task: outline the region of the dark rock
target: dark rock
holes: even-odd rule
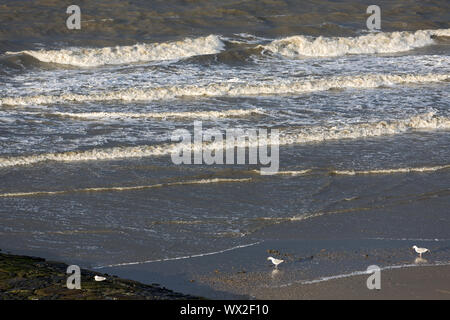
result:
[[[81,271],[81,290],[71,290],[66,287],[66,272],[68,265],[60,262],[47,261],[44,259],[36,257],[20,256],[0,253],[0,300],[163,300],[186,299],[200,299],[202,298],[177,293],[155,284],[149,285],[130,280],[121,279],[115,276],[106,275],[83,269]],[[107,281],[101,282],[94,281],[94,275],[100,275],[108,277]]]

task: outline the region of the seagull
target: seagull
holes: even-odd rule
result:
[[[420,248],[415,245],[412,247],[418,254],[419,252],[420,257],[422,257],[422,254],[426,252],[430,252],[430,250],[426,248]]]
[[[96,274],[94,278],[96,282],[97,280],[98,282],[106,280],[106,278],[104,277],[98,276]]]
[[[280,263],[281,265],[281,263],[285,261],[284,260],[276,259],[272,257],[268,257],[267,260],[271,260],[272,262],[275,266],[276,269]]]

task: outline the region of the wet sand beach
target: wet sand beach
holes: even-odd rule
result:
[[[294,219],[267,226],[255,232],[245,245],[222,252],[212,252],[179,259],[169,259],[162,261],[144,261],[120,265],[102,267],[97,270],[145,281],[149,279],[159,279],[175,290],[214,299],[278,299],[323,299],[351,299],[359,297],[365,299],[409,299],[414,295],[429,299],[446,298],[445,291],[450,288],[447,256],[450,249],[450,239],[446,238],[448,221],[438,218],[446,207],[446,196],[434,196],[414,202],[406,201],[400,205],[390,208],[386,205],[379,208],[365,208],[342,210],[337,214],[324,214],[308,219]],[[381,268],[381,292],[375,293],[367,289],[366,281],[369,276],[364,273],[371,264]],[[421,258],[412,249],[414,243],[432,250]],[[277,269],[266,259],[270,256],[285,260]],[[435,213],[422,214],[431,204],[435,209]],[[416,225],[423,225],[424,229],[418,234]],[[393,224],[397,220],[403,221],[402,227]],[[407,282],[417,276],[417,282]]]
[[[381,289],[368,290],[366,282],[369,275],[350,276],[345,278],[331,280],[323,282],[303,285],[295,284],[281,288],[259,289],[255,296],[257,299],[294,300],[307,299],[322,300],[394,300],[412,300],[416,299],[421,300],[450,300],[450,266],[431,266],[429,267],[415,267],[392,270],[385,270],[381,272]]]
[[[155,284],[151,285],[146,285],[102,273],[98,273],[82,269],[82,290],[68,290],[65,285],[67,264],[54,262],[35,257],[20,256],[0,253],[0,300],[175,300],[196,300],[201,298],[188,295],[179,294]],[[338,278],[314,283],[293,284],[280,287],[269,287],[256,289],[249,298],[260,300],[392,300],[417,299],[424,300],[431,299],[450,300],[450,266],[446,266],[419,266],[382,270],[381,289],[369,290],[366,285],[368,275],[344,275]],[[210,281],[226,283],[230,287],[237,287],[259,278],[255,275],[241,273],[237,276],[228,278],[218,275]],[[107,278],[106,282],[94,282],[94,275],[99,275]],[[224,296],[229,299],[236,298],[246,298],[237,296]]]

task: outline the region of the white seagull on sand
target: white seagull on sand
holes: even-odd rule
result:
[[[275,266],[277,268],[279,264],[282,264],[280,263],[284,262],[284,260],[276,259],[272,257],[268,257],[267,260],[271,260],[272,262]]]
[[[104,277],[98,276],[96,274],[94,278],[96,282],[97,280],[98,282],[106,280],[106,278]]]
[[[418,254],[419,252],[420,257],[422,257],[422,254],[428,252],[430,252],[430,250],[426,248],[420,248],[415,245],[412,247]]]

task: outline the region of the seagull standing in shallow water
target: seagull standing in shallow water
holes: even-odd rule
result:
[[[412,247],[418,254],[419,252],[420,257],[422,257],[422,254],[428,252],[430,252],[430,250],[426,248],[420,248],[415,245]]]
[[[267,260],[271,260],[272,262],[275,266],[276,269],[280,263],[281,265],[281,263],[285,261],[284,260],[276,259],[272,257],[268,257]]]

